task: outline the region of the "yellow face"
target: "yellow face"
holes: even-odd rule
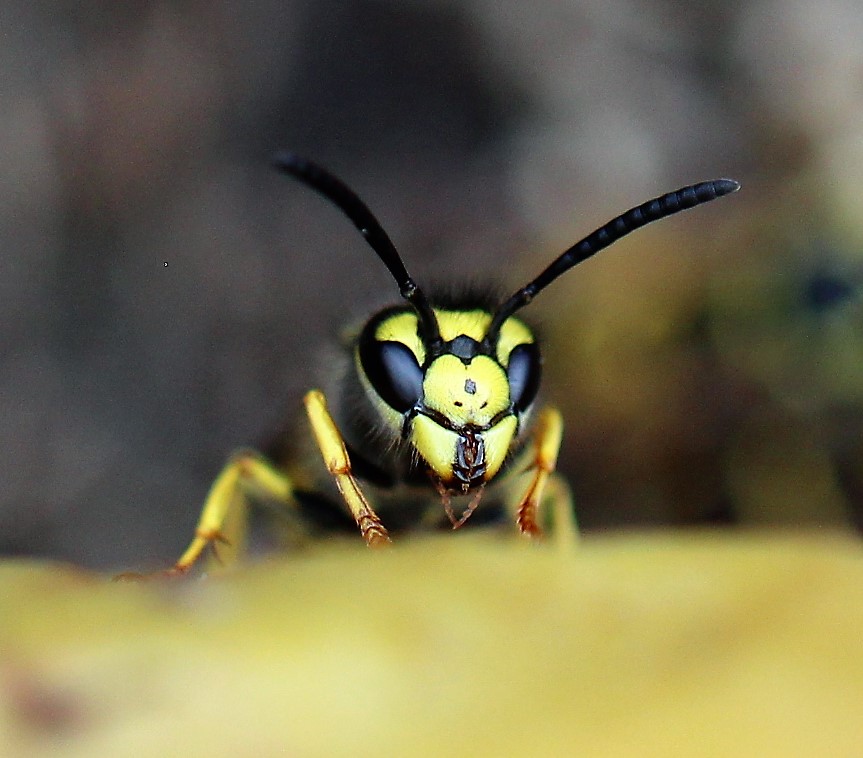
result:
[[[426,365],[426,347],[418,335],[417,315],[412,311],[402,311],[384,318],[375,328],[369,355],[362,363],[364,380],[388,426],[400,429],[441,487],[448,492],[463,493],[487,483],[499,472],[512,448],[519,429],[519,416],[526,408],[513,397],[514,381],[509,360],[519,346],[535,347],[532,332],[521,322],[511,317],[503,324],[496,345],[489,350],[480,347],[492,317],[484,310],[464,311],[435,310],[444,349]],[[516,391],[520,396],[525,387],[526,361],[517,359]],[[386,371],[376,370],[376,364],[385,364]]]
[[[464,490],[488,481],[497,474],[510,448],[517,429],[517,419],[510,409],[509,383],[503,368],[488,356],[477,356],[467,363],[452,355],[444,354],[433,361],[427,369],[423,385],[425,414],[417,415],[411,427],[410,441],[445,486]]]

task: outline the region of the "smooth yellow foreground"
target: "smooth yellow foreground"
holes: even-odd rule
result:
[[[574,558],[551,549],[467,533],[443,536],[373,552],[355,543],[241,568],[220,577],[129,584],[40,562],[0,563],[0,756],[335,756],[339,755],[840,756],[863,755],[863,546],[852,537],[678,534],[588,538]]]

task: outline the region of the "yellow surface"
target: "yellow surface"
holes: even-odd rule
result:
[[[674,534],[588,538],[574,557],[543,547],[468,532],[397,544],[389,551],[370,552],[358,541],[237,569],[216,578],[122,583],[51,564],[23,561],[0,563],[0,756],[328,756],[333,755],[850,756],[863,754],[863,547],[849,536]]]

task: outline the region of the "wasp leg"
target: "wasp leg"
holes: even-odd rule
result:
[[[206,498],[192,541],[173,567],[173,572],[186,573],[208,546],[225,545],[215,556],[221,564],[232,562],[241,551],[245,535],[248,507],[247,494],[256,494],[290,503],[293,489],[287,476],[254,451],[241,451],[233,455],[214,482]]]
[[[561,544],[574,542],[577,531],[569,488],[561,476],[553,475],[562,438],[562,416],[556,408],[548,407],[541,411],[534,436],[533,449],[533,459],[527,468],[534,472],[527,490],[516,506],[516,521],[520,531],[531,538],[542,537],[542,531],[538,522],[538,512],[546,492],[552,502],[552,522],[557,539]]]
[[[325,396],[319,390],[312,390],[306,394],[304,401],[308,417],[319,448],[329,473],[334,477],[337,487],[356,522],[362,536],[370,547],[377,547],[389,543],[390,539],[387,531],[365,497],[352,473],[349,458],[344,441],[327,408]]]

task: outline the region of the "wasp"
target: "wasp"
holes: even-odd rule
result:
[[[478,508],[486,488],[515,470],[527,484],[504,509],[499,503],[488,507],[510,512],[520,532],[533,539],[542,535],[540,508],[548,498],[554,528],[574,532],[575,519],[568,487],[554,471],[564,427],[560,412],[551,405],[536,411],[543,359],[536,333],[517,314],[559,276],[641,226],[739,190],[736,180],[720,179],[690,185],[647,201],[614,218],[559,255],[538,276],[499,304],[487,296],[427,297],[408,272],[393,242],[365,203],[345,183],[318,164],[288,152],[275,158],[274,167],[319,193],[350,219],[396,281],[402,301],[373,314],[344,344],[342,369],[330,399],[318,388],[304,395],[306,415],[323,464],[319,486],[331,488],[341,513],[371,548],[391,542],[390,532],[366,492],[373,491],[381,501],[380,512],[406,527],[438,521],[460,529]],[[209,546],[233,540],[239,534],[250,499],[260,495],[285,503],[288,510],[301,508],[307,494],[287,470],[258,452],[247,450],[234,454],[211,486],[191,542],[172,570],[186,572]],[[453,504],[458,499],[465,503],[459,514]]]

